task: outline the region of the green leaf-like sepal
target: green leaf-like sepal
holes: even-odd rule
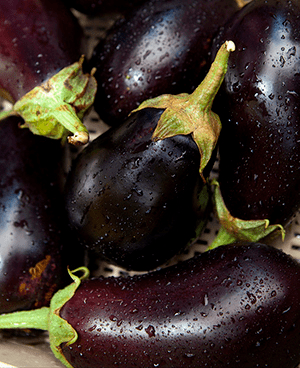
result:
[[[60,317],[60,312],[61,308],[65,305],[67,301],[71,299],[75,293],[81,282],[81,280],[87,278],[89,275],[89,271],[84,267],[75,270],[69,273],[72,279],[73,279],[73,283],[55,293],[52,299],[50,305],[49,322],[49,335],[50,345],[51,349],[54,354],[66,367],[71,368],[72,367],[65,358],[61,351],[61,344],[65,342],[68,346],[73,343],[77,340],[78,336],[76,330],[65,320]],[[74,274],[79,271],[84,271],[84,275],[80,278]]]
[[[171,95],[167,94],[151,99],[145,101],[133,112],[146,108],[159,108],[164,109],[153,135],[153,140],[163,139],[181,134],[186,135],[191,134],[199,149],[201,158],[199,172],[202,173],[210,158],[218,140],[221,128],[221,123],[218,115],[211,111],[212,105],[215,97],[223,81],[227,70],[228,60],[230,53],[235,50],[235,44],[231,41],[226,41],[220,48],[212,65],[208,73],[205,78],[192,94],[183,93],[178,95]]]
[[[232,216],[226,206],[222,197],[219,183],[215,179],[210,183],[214,186],[213,197],[213,204],[215,213],[221,225],[221,229],[219,230],[218,234],[208,249],[212,249],[218,246],[232,243],[235,241],[245,241],[256,242],[276,232],[284,239],[285,235],[285,231],[282,225],[279,224],[271,225],[268,219],[254,220],[243,220]]]
[[[14,312],[0,315],[0,329],[41,329],[49,332],[50,346],[53,353],[67,368],[73,368],[63,355],[60,347],[62,343],[70,344],[74,343],[77,339],[78,336],[76,330],[65,320],[60,317],[60,310],[74,295],[82,280],[89,277],[89,270],[85,267],[81,267],[69,273],[74,282],[55,293],[51,300],[50,307],[43,307],[38,309]],[[83,274],[80,278],[74,274],[77,272],[82,272]]]
[[[80,145],[88,143],[89,138],[89,134],[87,129],[82,122],[83,117],[90,108],[94,102],[95,96],[97,89],[97,83],[94,74],[94,70],[90,73],[83,74],[82,66],[84,58],[82,57],[79,61],[63,69],[42,84],[34,88],[30,91],[14,104],[10,112],[4,112],[0,118],[6,118],[8,114],[21,116],[25,122],[21,127],[28,128],[35,134],[55,139],[62,139],[72,133],[68,138],[69,142],[75,145]]]

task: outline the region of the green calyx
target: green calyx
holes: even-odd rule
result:
[[[84,74],[82,68],[84,57],[81,57],[79,61],[63,69],[39,86],[35,87],[14,104],[12,110],[0,114],[0,120],[10,115],[18,115],[22,117],[25,122],[21,127],[28,128],[35,134],[54,139],[62,139],[68,136],[69,143],[76,145],[82,145],[88,143],[89,139],[89,134],[87,129],[82,122],[84,116],[89,109],[93,105],[97,88],[97,83],[94,74],[95,70],[92,70],[90,74]]]
[[[89,276],[89,270],[85,267],[81,267],[71,272],[69,271],[70,276],[74,282],[63,289],[56,292],[52,299],[50,304],[49,325],[48,329],[49,333],[50,345],[51,349],[56,357],[64,364],[69,368],[73,368],[67,361],[61,351],[60,347],[63,342],[69,345],[73,343],[77,340],[78,336],[76,330],[65,320],[60,317],[60,311],[63,306],[66,302],[72,298],[80,284],[83,279],[87,279]],[[74,274],[79,271],[83,272],[83,276],[80,278]]]
[[[165,109],[161,116],[153,135],[153,140],[159,140],[181,134],[186,135],[191,134],[200,151],[201,159],[199,171],[201,175],[203,171],[210,159],[218,140],[221,128],[221,123],[218,115],[211,111],[212,105],[215,97],[223,81],[227,71],[228,59],[231,52],[235,50],[235,44],[231,41],[226,41],[220,48],[210,69],[203,81],[195,90],[192,94],[183,93],[178,95],[172,95],[166,94],[144,101],[134,112],[148,107]]]
[[[78,336],[76,330],[65,320],[60,317],[60,311],[67,301],[71,299],[75,293],[81,282],[83,280],[89,277],[89,270],[85,267],[81,267],[73,271],[69,271],[70,277],[73,279],[73,283],[55,293],[50,303],[50,307],[43,307],[39,309],[27,311],[21,311],[0,315],[0,329],[41,329],[49,332],[50,346],[53,353],[67,368],[73,368],[63,355],[60,346],[64,343],[69,345],[75,342]],[[82,272],[83,274],[80,278],[74,274],[77,272]]]
[[[282,225],[278,224],[272,225],[271,226],[268,219],[256,220],[243,220],[232,216],[226,206],[222,197],[219,183],[214,179],[211,183],[214,188],[212,199],[215,213],[221,225],[221,227],[216,237],[207,249],[208,250],[213,249],[221,245],[230,244],[236,241],[244,241],[257,242],[271,235],[275,237],[276,236],[281,235],[283,241],[285,236],[285,231]]]

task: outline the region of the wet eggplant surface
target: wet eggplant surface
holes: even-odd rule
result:
[[[4,362],[15,367],[36,367],[40,368],[42,363],[45,367],[58,368],[65,367],[53,356],[48,345],[48,334],[44,334],[36,338],[25,339],[20,337],[14,337],[8,340],[0,339],[0,364]],[[75,13],[84,29],[85,35],[85,40],[90,50],[106,33],[107,29],[119,15],[114,13],[107,15],[93,18]],[[297,215],[287,232],[284,245],[279,238],[272,244],[276,247],[282,249],[287,253],[291,254],[300,260],[300,216]],[[204,251],[214,237],[219,225],[212,214],[201,237],[192,246],[187,253],[181,255],[180,259],[184,259],[192,257],[195,253]],[[107,127],[99,118],[93,109],[86,120],[86,125],[88,126],[92,139],[107,129]],[[123,269],[112,265],[102,261],[96,270],[94,275],[117,276],[124,273]],[[218,172],[218,161],[212,173],[212,177],[216,176]],[[70,157],[77,155],[77,151],[73,146],[70,152]],[[1,100],[1,106],[7,109],[7,103]],[[175,263],[179,259],[174,259],[169,263]],[[70,161],[66,161],[67,168]],[[18,352],[16,355],[16,348]]]

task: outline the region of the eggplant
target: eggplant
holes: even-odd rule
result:
[[[96,67],[95,77],[98,84],[94,107],[102,120],[110,126],[118,125],[144,100],[165,94],[191,93],[202,80],[208,71],[210,63],[209,51],[213,37],[226,20],[239,9],[243,1],[229,0],[225,1],[215,0],[169,0],[165,1],[151,0],[144,3],[119,21],[110,30],[106,38],[101,40],[94,49],[90,62],[90,68]]]
[[[207,216],[206,209],[207,205],[206,188],[199,174],[200,155],[196,144],[190,136],[179,136],[159,142],[151,142],[151,134],[164,109],[153,109],[149,108],[134,114],[118,129],[105,134],[92,142],[76,160],[69,174],[66,186],[65,200],[70,228],[78,234],[78,239],[90,254],[94,254],[91,258],[97,257],[129,270],[146,270],[154,268],[167,261],[186,246],[190,238],[196,237],[195,230],[198,218],[203,221]],[[198,196],[203,199],[198,206]]]
[[[8,117],[0,123],[0,169],[1,173],[0,182],[0,313],[37,308],[48,305],[53,293],[64,286],[68,275],[66,268],[81,265],[83,252],[73,236],[67,229],[65,212],[63,207],[62,194],[62,176],[61,163],[63,151],[60,142],[32,134],[28,129],[20,129],[19,125],[23,123],[21,117]]]
[[[222,46],[206,78],[192,94],[164,95],[152,100],[144,101],[121,125],[110,129],[90,143],[79,155],[74,162],[68,175],[65,190],[65,204],[71,229],[78,234],[79,241],[91,252],[108,261],[128,270],[144,271],[157,267],[185,248],[190,240],[200,233],[208,215],[206,210],[210,201],[205,180],[209,174],[215,157],[215,147],[219,136],[220,124],[218,117],[209,108],[226,72],[227,60],[235,45],[228,41]]]
[[[70,139],[71,143],[87,143],[88,133],[81,121],[85,113],[93,103],[96,87],[96,83],[92,75],[83,72],[82,67],[83,61],[82,54],[83,50],[81,46],[83,38],[83,32],[77,20],[69,9],[59,0],[13,0],[0,2],[0,94],[14,105],[10,114],[19,114],[25,121],[24,126],[29,127],[34,133],[56,139],[63,138],[66,134],[73,133]],[[4,118],[9,114],[5,111]]]
[[[249,368],[258,367],[295,368],[300,361],[300,299],[299,295],[300,279],[300,267],[298,261],[280,250],[267,245],[255,243],[237,243],[218,247],[175,265],[142,275],[94,278],[81,281],[79,277],[71,273],[74,282],[54,295],[49,308],[0,315],[0,329],[27,326],[48,330],[53,353],[69,368],[98,368],[100,363],[103,368],[119,366],[138,367],[172,367]]]
[[[230,242],[236,239],[246,239],[256,241],[267,236],[272,239],[280,234],[284,237],[284,231],[294,218],[300,207],[300,142],[299,138],[300,124],[298,109],[299,105],[300,83],[299,67],[300,63],[300,42],[299,17],[300,5],[298,1],[254,0],[248,4],[226,24],[214,41],[215,53],[224,38],[231,37],[236,44],[237,50],[230,59],[227,73],[214,105],[214,109],[220,115],[222,126],[219,143],[220,160],[219,165],[219,178],[215,188],[215,207],[222,226],[219,238],[212,246],[223,243],[226,236]]]

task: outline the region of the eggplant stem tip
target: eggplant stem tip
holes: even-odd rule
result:
[[[235,45],[233,41],[226,41],[226,48],[228,52],[232,52],[235,51]]]

